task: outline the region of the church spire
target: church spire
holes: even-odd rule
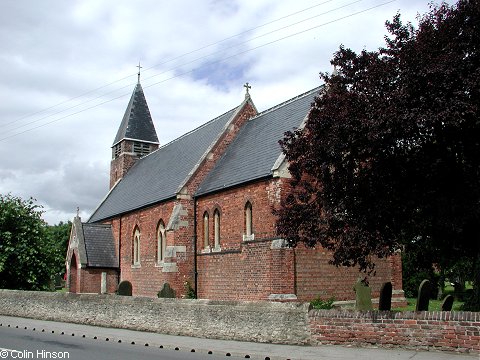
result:
[[[140,72],[141,66],[139,62],[138,69],[138,80],[126,109],[112,146],[112,157],[110,177],[110,187],[112,187],[118,180],[122,178],[132,165],[141,157],[146,155],[159,148],[159,141],[140,81]]]
[[[137,83],[132,94],[116,136],[113,145],[114,146],[124,139],[136,140],[146,142],[158,144],[158,138],[144,93],[141,84]]]

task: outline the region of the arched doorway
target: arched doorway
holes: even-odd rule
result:
[[[77,262],[76,258],[75,253],[73,253],[71,258],[70,265],[69,285],[69,292],[76,293],[77,293],[77,275],[78,277],[77,268]]]

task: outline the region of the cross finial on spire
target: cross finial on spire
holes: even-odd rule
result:
[[[79,217],[79,211],[80,211],[79,207],[77,207],[77,217]]]
[[[138,66],[135,66],[138,68],[138,72],[137,74],[138,78],[137,82],[138,81],[139,84],[140,82],[140,74],[141,70],[139,70],[143,67],[140,65],[140,60]]]
[[[249,89],[251,89],[251,87],[247,81],[246,84],[242,85],[246,88],[246,92],[245,96],[246,98],[250,96],[249,93]]]

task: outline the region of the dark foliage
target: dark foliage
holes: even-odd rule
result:
[[[287,133],[281,144],[289,162],[293,181],[293,191],[284,201],[279,211],[278,230],[293,246],[301,242],[311,246],[318,243],[333,252],[333,265],[358,266],[361,270],[374,271],[375,258],[388,256],[400,249],[426,248],[428,260],[445,269],[460,259],[469,258],[478,264],[480,256],[480,96],[480,0],[461,0],[454,6],[440,5],[419,19],[418,30],[410,24],[403,24],[399,14],[386,24],[390,36],[386,38],[386,47],[373,52],[363,51],[359,54],[343,47],[335,54],[332,63],[338,70],[332,74],[320,74],[326,85],[324,90],[316,99],[304,129]],[[479,304],[478,290],[480,279],[476,275],[476,300]]]
[[[117,291],[117,295],[128,296],[132,296],[132,286],[131,282],[127,281],[121,281],[118,286]]]

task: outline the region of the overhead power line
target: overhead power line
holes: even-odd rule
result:
[[[302,23],[347,7],[364,0],[357,0],[316,15],[307,18],[285,26],[276,29],[222,49],[180,64],[172,68],[167,69],[159,73],[143,78],[143,80],[148,80],[181,68],[218,54],[221,54],[231,49],[237,48],[250,42]],[[106,92],[77,104],[58,110],[31,121],[22,124],[14,128],[2,131],[4,134],[16,131],[21,128],[37,123],[41,121],[87,104],[119,91],[126,88],[130,88],[133,84],[129,84],[119,88]],[[229,39],[245,34],[254,30],[284,19],[327,3],[334,0],[330,0],[307,8],[250,29],[211,44],[189,52],[143,70],[143,72],[160,66],[181,58],[217,44],[219,44]],[[43,113],[48,110],[50,110],[84,96],[95,92],[128,78],[133,75],[128,76],[120,79],[70,99],[23,117],[20,119],[23,119]],[[15,123],[14,121],[0,126],[6,126]]]
[[[143,69],[143,72],[162,66],[190,55],[235,38],[274,23],[293,16],[299,14],[328,3],[335,0],[328,0],[281,17],[230,36],[188,52],[177,56],[147,68]],[[7,123],[0,124],[0,128],[7,126],[24,119],[35,115],[40,114],[59,106],[80,98],[112,85],[133,76],[132,74],[88,91],[51,106],[25,115]],[[69,110],[77,106],[73,106],[62,111]],[[108,92],[101,95],[102,96],[110,94],[112,92]],[[19,126],[22,127],[30,124],[36,121]],[[57,115],[60,112],[58,112],[50,115]],[[42,121],[45,117],[38,119]],[[114,90],[114,91],[122,89],[122,88]],[[185,63],[180,66],[186,65]],[[96,100],[96,98],[91,100]]]
[[[276,39],[262,44],[213,61],[209,64],[214,64],[221,63],[227,60],[252,51],[313,30],[372,10],[394,2],[397,0],[390,0],[379,4],[335,19]],[[0,138],[0,142],[8,139],[59,121],[86,111],[103,105],[131,94],[128,92],[115,97],[52,120],[11,135]],[[21,126],[13,130],[17,130],[21,127],[27,126],[58,114],[86,104],[112,93],[131,86],[134,84],[130,84],[103,94],[97,97],[52,114],[47,115],[41,118]],[[149,79],[171,71],[211,56],[224,51],[217,51],[180,65],[176,67],[151,76],[144,79]],[[148,88],[194,72],[199,69],[194,68],[180,73],[160,81],[142,86]],[[59,104],[46,108],[50,109],[93,92],[130,77],[131,75],[111,83],[95,89]],[[279,30],[275,30],[268,33],[258,36],[229,48],[228,49],[240,46],[248,42],[278,31]],[[180,56],[176,58],[182,57],[218,43],[225,41],[225,39],[215,43],[203,47]],[[311,7],[267,23],[269,24],[312,8]],[[280,28],[280,30],[290,27],[313,18],[314,17]],[[363,0],[357,0],[349,4],[339,7],[343,8]],[[37,114],[46,110],[46,109],[34,113]],[[243,34],[252,30],[248,30],[239,34]],[[257,28],[267,25],[266,24],[256,27]],[[147,69],[152,69],[158,65]],[[325,13],[335,11],[331,10]]]

